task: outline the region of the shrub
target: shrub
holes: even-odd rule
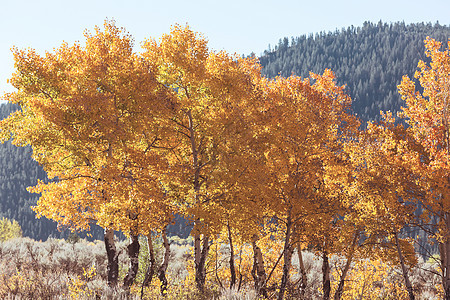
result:
[[[0,221],[0,241],[5,241],[13,238],[22,237],[22,230],[20,226],[17,221],[13,220],[11,221],[6,218],[2,218]]]

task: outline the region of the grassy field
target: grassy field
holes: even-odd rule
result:
[[[106,281],[106,256],[103,241],[90,242],[76,239],[64,240],[50,239],[44,243],[26,238],[15,238],[0,243],[0,299],[142,299],[171,299],[257,299],[251,274],[251,248],[247,245],[241,245],[236,254],[236,263],[239,286],[229,290],[228,250],[226,246],[218,246],[212,245],[208,263],[207,293],[202,296],[196,291],[191,263],[191,239],[184,240],[174,237],[171,240],[171,253],[168,274],[169,285],[167,295],[161,296],[157,276],[153,279],[149,287],[145,288],[141,294],[142,284],[148,264],[148,253],[144,240],[141,241],[140,266],[136,280],[130,290],[125,290],[120,286],[114,289],[108,287]],[[360,259],[353,264],[348,276],[343,299],[403,299],[406,295],[400,270],[380,260],[366,260]],[[322,269],[322,260],[311,252],[304,251],[303,256],[307,273],[308,286],[302,297],[298,294],[300,278],[296,256],[294,256],[287,299],[321,299]],[[437,271],[435,263],[419,261],[418,265],[411,269],[411,279],[415,289],[416,299],[442,299],[439,288],[440,278],[432,272]],[[277,289],[281,276],[281,262],[277,265],[269,259],[276,256],[267,254],[267,272],[274,270],[268,284],[269,298],[276,298]],[[126,252],[127,241],[116,243],[120,253],[120,277],[122,280],[127,271],[129,261]],[[334,255],[331,260],[332,272],[332,288],[336,289],[340,271],[345,260]],[[161,261],[162,249],[161,242],[156,239],[155,246],[157,262]]]

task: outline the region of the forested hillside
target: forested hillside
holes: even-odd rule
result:
[[[362,120],[378,120],[380,110],[396,113],[402,105],[400,96],[397,91],[397,86],[401,81],[403,75],[408,74],[411,78],[416,70],[419,59],[424,59],[424,39],[428,36],[445,43],[450,36],[450,28],[445,26],[420,23],[407,25],[403,22],[388,24],[380,22],[377,24],[365,22],[362,27],[352,27],[328,33],[324,32],[292,38],[281,39],[275,48],[265,51],[260,61],[264,68],[263,72],[267,77],[296,75],[307,77],[310,71],[320,74],[326,67],[336,73],[338,84],[347,86],[348,91],[353,100],[353,109]]]
[[[36,220],[35,213],[31,210],[30,206],[35,204],[39,195],[28,193],[26,189],[28,186],[35,185],[38,179],[45,179],[45,174],[41,167],[31,158],[31,147],[18,148],[9,142],[0,145],[0,217],[4,217],[17,220],[22,228],[24,235],[38,239],[46,239],[49,234],[58,234],[55,223],[46,219]],[[0,106],[0,118],[2,119],[18,108],[16,106],[8,103]]]

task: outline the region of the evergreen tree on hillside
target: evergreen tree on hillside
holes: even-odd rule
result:
[[[402,104],[400,96],[397,92],[397,85],[401,83],[402,75],[407,74],[412,78],[424,51],[424,39],[428,36],[440,41],[446,42],[450,36],[450,28],[446,26],[427,24],[422,23],[407,25],[403,22],[388,24],[380,22],[376,23],[365,22],[361,27],[350,27],[332,32],[321,32],[315,35],[304,35],[296,38],[292,38],[290,42],[288,38],[281,39],[273,51],[265,51],[260,60],[263,67],[263,73],[268,77],[296,75],[307,77],[310,71],[320,74],[324,69],[329,68],[335,72],[339,85],[346,84],[348,92],[354,101],[353,109],[363,121],[378,120],[380,110],[385,111],[389,110],[396,114]]]

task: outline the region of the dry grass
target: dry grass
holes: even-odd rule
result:
[[[82,240],[70,242],[50,238],[47,242],[40,242],[25,238],[17,238],[0,243],[0,299],[140,299],[141,285],[148,260],[145,243],[141,242],[140,268],[136,282],[128,292],[121,288],[113,289],[108,288],[106,282],[106,258],[103,241],[89,242]],[[143,299],[257,299],[251,281],[246,281],[239,289],[220,288],[211,271],[206,295],[199,295],[194,288],[192,275],[189,271],[191,259],[190,253],[191,241],[172,238],[171,249],[172,253],[168,271],[169,283],[169,291],[165,298],[159,294],[159,281],[155,278],[150,287],[144,290]],[[398,269],[394,267],[383,265],[382,280],[373,275],[372,261],[368,260],[363,264],[355,265],[349,274],[347,287],[354,289],[346,294],[353,292],[361,299],[391,299],[402,288],[403,280]],[[411,279],[416,291],[416,299],[441,299],[439,288],[439,277],[429,271],[437,269],[433,262],[420,262],[418,266],[411,270]],[[303,254],[308,275],[308,287],[305,294],[305,299],[321,299],[322,264],[321,259],[309,252]],[[298,262],[294,254],[291,282],[288,289],[287,299],[299,299],[298,288],[299,277]],[[126,242],[118,242],[117,246],[120,252],[120,277],[124,277],[127,269],[128,259],[125,254]],[[333,267],[332,280],[335,286],[339,275],[338,271],[344,261],[336,256],[330,260]],[[162,247],[156,242],[155,247],[158,261],[162,256]],[[365,291],[357,290],[362,283],[362,279],[367,287]],[[226,268],[227,258],[223,257],[224,268]],[[276,296],[276,286],[272,295]],[[221,256],[227,256],[225,251]],[[346,299],[353,299],[348,295]],[[380,265],[376,266],[380,271]]]

